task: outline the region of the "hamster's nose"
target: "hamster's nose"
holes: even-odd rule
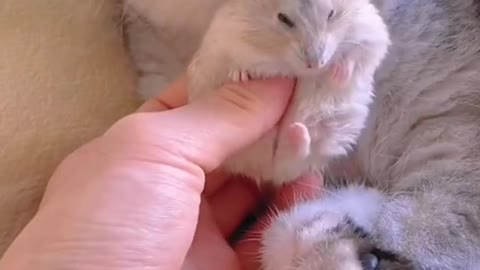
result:
[[[318,69],[322,67],[323,66],[323,62],[317,58],[309,58],[306,62],[306,67],[309,69]]]
[[[321,54],[317,53],[310,53],[306,58],[306,67],[309,69],[320,69],[324,67],[326,63]]]

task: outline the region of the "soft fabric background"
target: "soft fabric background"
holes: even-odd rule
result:
[[[140,103],[134,91],[134,74],[124,48],[118,16],[119,4],[114,0],[0,0],[0,140],[2,144],[0,148],[0,255],[35,212],[47,181],[52,172],[62,159],[81,144],[100,134],[117,119],[134,110]]]

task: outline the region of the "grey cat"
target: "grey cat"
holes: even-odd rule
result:
[[[264,246],[262,258],[265,269],[300,269],[304,270],[323,269],[480,269],[480,0],[376,0],[376,4],[388,24],[392,42],[389,54],[376,74],[375,100],[370,108],[370,115],[350,162],[357,161],[362,178],[331,172],[327,181],[327,195],[319,200],[302,204],[287,212],[281,213],[263,237]],[[198,11],[203,14],[202,24],[196,24],[193,34],[185,32],[184,40],[192,39],[187,46],[170,46],[167,53],[149,50],[165,64],[150,64],[154,78],[162,77],[162,82],[166,84],[182,71],[208,23],[207,19],[217,5],[218,0],[205,0],[207,9]],[[186,27],[186,21],[172,23],[166,19],[149,20],[155,8],[144,8],[154,2],[141,0],[126,1],[140,13],[153,29]],[[165,36],[157,35],[156,40],[146,44],[147,37],[143,35],[141,40],[132,27],[138,38],[130,40],[138,67],[146,66],[139,57],[141,46],[166,48]],[[143,94],[162,86],[156,83],[149,74],[140,78]],[[173,6],[176,1],[163,0],[156,3],[159,13]],[[171,73],[167,57],[183,59],[174,63],[177,73]]]
[[[376,246],[409,259],[415,269],[480,269],[480,143],[480,40],[480,0],[451,1],[447,0],[397,0],[384,2],[383,10],[393,38],[393,45],[390,55],[377,75],[376,100],[371,108],[371,116],[358,146],[358,161],[367,178],[374,184],[387,191],[380,211],[372,231]]]

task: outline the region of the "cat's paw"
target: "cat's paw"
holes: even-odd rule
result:
[[[261,257],[264,270],[288,270],[292,269],[299,270],[317,269],[332,270],[376,270],[380,260],[371,252],[374,248],[371,244],[369,235],[376,215],[383,199],[383,195],[378,191],[361,187],[352,187],[334,192],[319,200],[300,204],[290,210],[277,215],[262,236],[263,247]]]
[[[283,214],[265,231],[262,241],[263,246],[262,255],[262,261],[263,269],[268,270],[288,270],[292,269],[299,270],[315,269],[330,270],[342,269],[355,270],[365,270],[364,266],[373,266],[368,270],[374,270],[377,265],[376,261],[368,256],[368,252],[367,242],[363,240],[356,229],[343,215],[332,212],[318,212],[311,216],[295,216],[295,214]]]
[[[242,71],[235,70],[237,71],[230,71],[229,74],[229,78],[234,82],[246,82],[250,80],[250,76],[248,72],[240,70]]]

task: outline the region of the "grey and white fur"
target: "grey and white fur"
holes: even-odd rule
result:
[[[376,4],[387,23],[392,41],[388,56],[376,74],[376,92],[367,122],[349,162],[357,161],[362,179],[340,173],[328,175],[326,196],[318,200],[298,205],[289,211],[281,213],[264,236],[264,264],[266,268],[310,270],[317,269],[363,269],[360,262],[364,254],[374,254],[379,261],[376,269],[446,269],[480,269],[480,112],[480,0],[378,0]],[[172,55],[184,55],[184,48],[177,47],[168,52]],[[276,265],[271,254],[282,259],[281,265]],[[346,186],[338,186],[340,175],[345,178]],[[176,14],[179,18],[183,12],[178,4]],[[376,249],[395,256],[379,255]],[[199,41],[191,34],[192,44]],[[152,25],[161,31],[163,25]],[[162,75],[166,70],[155,70]],[[146,1],[134,0],[140,5]],[[158,18],[164,10],[158,9]],[[358,234],[358,228],[362,228],[363,233]]]

